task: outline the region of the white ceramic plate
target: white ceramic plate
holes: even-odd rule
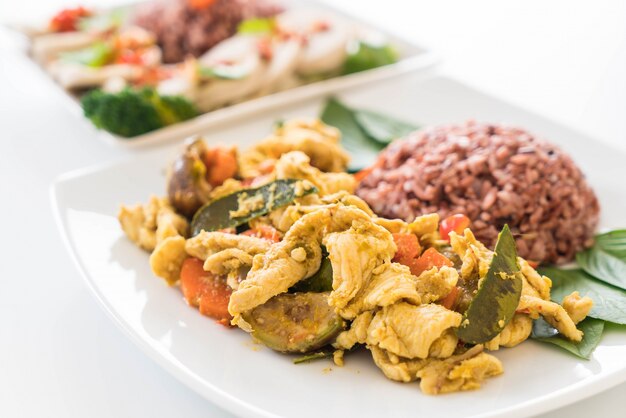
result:
[[[336,77],[256,98],[250,98],[238,103],[204,113],[190,120],[172,125],[131,138],[127,138],[94,128],[97,137],[110,144],[123,147],[140,147],[159,144],[174,139],[178,139],[232,120],[244,115],[250,115],[265,109],[275,108],[289,103],[307,98],[320,97],[339,88],[374,83],[382,79],[417,70],[427,68],[438,62],[436,54],[426,48],[395,35],[390,31],[379,27],[375,24],[358,19],[327,4],[314,0],[277,0],[288,9],[319,10],[329,12],[357,25],[383,34],[399,53],[400,60],[393,64],[353,74]],[[84,119],[84,115],[77,96],[64,89],[55,83],[64,102],[71,112]],[[130,0],[125,4],[115,4],[116,7],[130,7],[142,1]],[[42,69],[42,75],[50,77],[48,73]],[[112,0],[105,0],[108,4]]]
[[[98,300],[119,326],[151,357],[183,382],[210,400],[235,413],[246,416],[317,417],[323,416],[366,417],[392,416],[396,417],[415,416],[459,417],[464,416],[529,416],[571,403],[626,380],[626,332],[610,327],[590,361],[582,361],[555,348],[528,341],[517,347],[495,352],[505,365],[503,376],[488,380],[481,390],[434,397],[421,394],[417,384],[401,384],[386,380],[365,352],[349,355],[344,368],[335,367],[328,360],[294,366],[290,358],[253,344],[248,335],[238,329],[226,329],[186,305],[177,289],[168,287],[150,272],[147,254],[134,246],[123,236],[115,217],[119,203],[145,202],[150,194],[164,194],[164,167],[175,154],[177,147],[169,147],[110,164],[63,176],[54,186],[53,197],[60,228],[81,272]],[[602,227],[625,226],[626,200],[622,182],[626,175],[625,156],[601,143],[443,77],[410,74],[356,89],[345,89],[336,93],[349,103],[380,110],[423,124],[463,121],[468,118],[517,124],[549,138],[567,149],[588,175],[603,204]],[[206,135],[209,141],[246,145],[263,137],[277,118],[317,114],[321,101],[310,99],[286,108],[266,112]]]

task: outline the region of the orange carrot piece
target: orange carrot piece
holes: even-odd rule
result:
[[[229,326],[232,317],[228,311],[228,305],[232,291],[228,286],[224,278],[205,271],[203,268],[203,261],[196,258],[189,258],[184,261],[181,272],[180,285],[183,295],[186,300],[191,306],[198,307],[201,314],[215,319],[223,325]]]
[[[439,231],[442,239],[448,241],[449,241],[449,233],[453,231],[458,234],[462,234],[465,229],[470,226],[470,219],[466,216],[462,214],[455,214],[444,219],[440,224]]]

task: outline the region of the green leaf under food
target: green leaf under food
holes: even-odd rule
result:
[[[505,225],[498,237],[494,251],[494,255],[486,275],[481,281],[481,285],[476,295],[471,302],[463,317],[461,325],[457,330],[458,337],[465,342],[476,344],[487,342],[500,333],[512,318],[518,305],[521,294],[522,284],[521,274],[517,262],[517,253],[514,239],[507,225]]]
[[[317,360],[327,358],[329,358],[333,356],[333,351],[329,350],[325,350],[327,351],[322,351],[309,354],[299,357],[293,360],[294,365],[295,364],[299,364],[306,363]]]
[[[354,111],[334,98],[330,98],[327,102],[321,114],[321,120],[325,123],[335,127],[340,130],[342,137],[341,144],[351,156],[351,160],[348,171],[358,171],[371,165],[375,162],[379,152],[383,147],[383,145],[371,139],[360,126],[355,116]]]
[[[270,17],[268,18],[250,18],[243,21],[238,25],[237,32],[240,34],[253,34],[251,35],[270,34],[275,30],[276,26],[276,21],[274,17]]]
[[[561,269],[554,267],[542,267],[538,271],[552,280],[551,297],[553,301],[560,303],[564,297],[578,290],[581,296],[589,296],[593,301],[593,306],[589,315],[591,317],[620,324],[626,324],[626,291],[602,282],[594,278],[580,269]]]
[[[108,44],[104,42],[98,41],[88,47],[76,51],[66,52],[59,55],[62,61],[75,63],[94,68],[101,67],[112,61],[114,54],[113,48]]]
[[[576,259],[580,267],[589,274],[602,281],[608,283],[626,290],[626,260],[617,257],[605,251],[597,245],[589,249],[581,252],[576,255]]]
[[[355,116],[357,121],[360,126],[366,133],[369,137],[382,144],[386,145],[395,139],[402,137],[418,129],[416,125],[403,121],[375,112],[367,110],[355,110]]]
[[[394,63],[398,61],[398,55],[394,49],[388,44],[378,45],[372,45],[362,41],[357,41],[350,49],[344,65],[343,74],[350,74],[371,69]]]
[[[323,257],[319,270],[312,276],[299,282],[290,289],[290,292],[323,292],[332,291],[333,275],[332,266],[329,257]]]
[[[617,257],[622,259],[626,259],[626,229],[622,229],[620,230],[613,230],[602,234],[596,235],[595,239],[596,241],[595,245],[600,247],[605,251]]]
[[[604,327],[604,321],[593,318],[587,318],[576,326],[584,333],[583,338],[580,342],[576,342],[569,340],[558,333],[558,331],[541,318],[534,321],[531,337],[535,340],[552,344],[560,347],[579,357],[588,360],[595,349],[601,340]]]
[[[203,230],[208,232],[240,226],[254,219],[265,215],[273,210],[292,203],[295,199],[312,193],[316,193],[317,189],[309,183],[301,180],[289,179],[275,181],[257,188],[241,190],[208,203],[199,209],[194,216],[191,225],[191,233],[193,237]]]

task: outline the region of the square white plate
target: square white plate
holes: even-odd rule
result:
[[[357,73],[332,78],[296,87],[261,97],[253,97],[237,103],[202,114],[190,120],[172,125],[130,138],[122,137],[94,127],[97,137],[112,145],[131,148],[155,145],[194,134],[201,130],[236,119],[243,115],[251,115],[264,109],[276,108],[306,98],[320,97],[339,88],[368,84],[393,76],[430,67],[440,60],[435,53],[422,46],[409,41],[371,22],[364,21],[335,8],[332,5],[315,0],[277,0],[288,9],[318,10],[331,13],[359,26],[371,29],[384,35],[398,52],[400,58],[396,63]],[[68,109],[72,112],[89,123],[84,117],[78,96],[66,90],[54,82]],[[142,1],[130,0],[125,4],[116,4],[115,7],[133,7]],[[43,76],[50,77],[46,70],[41,67]],[[10,27],[18,27],[21,25],[9,24]]]
[[[210,400],[235,413],[246,416],[318,417],[323,416],[368,417],[392,416],[396,417],[421,416],[453,417],[470,416],[529,416],[571,403],[626,380],[626,332],[610,326],[590,361],[580,360],[553,347],[529,341],[513,349],[505,349],[494,353],[504,362],[505,372],[502,376],[488,380],[481,390],[433,397],[421,394],[417,384],[402,384],[388,381],[374,365],[366,351],[349,355],[342,369],[324,360],[304,365],[292,365],[291,358],[253,344],[249,336],[237,329],[226,329],[186,305],[177,289],[168,287],[150,272],[147,254],[129,242],[120,230],[115,216],[120,203],[145,202],[150,194],[164,194],[164,168],[177,150],[171,146],[117,162],[64,175],[53,187],[53,199],[60,228],[79,268],[96,297],[119,326],[151,357],[183,382]],[[335,93],[350,104],[383,111],[424,125],[463,121],[468,118],[515,124],[548,138],[565,148],[582,167],[598,194],[603,208],[602,227],[625,226],[626,200],[622,182],[626,175],[623,154],[601,143],[444,77],[407,74],[359,88],[345,88]],[[246,145],[263,137],[277,118],[318,114],[322,100],[307,99],[283,108],[263,112],[206,134],[207,141]]]

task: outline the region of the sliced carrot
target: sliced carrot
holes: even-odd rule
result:
[[[242,233],[242,235],[251,236],[264,239],[273,243],[279,242],[281,240],[281,236],[280,232],[271,226],[267,225],[261,225],[249,230]]]
[[[377,164],[375,164],[371,166],[361,170],[354,174],[354,179],[358,182],[360,182],[370,174],[377,166]]]
[[[234,148],[230,149],[222,147],[215,147],[208,150],[205,154],[203,159],[207,169],[206,179],[214,188],[224,183],[225,180],[235,177],[238,170],[238,166],[235,149]]]
[[[470,226],[470,219],[466,216],[462,214],[455,214],[444,219],[440,224],[439,231],[442,239],[448,241],[449,241],[449,233],[453,231],[458,234],[462,234],[465,229]]]
[[[423,272],[431,269],[435,267],[439,268],[444,266],[453,267],[453,262],[446,257],[435,249],[431,247],[426,250],[420,257],[411,261],[408,265],[413,275],[418,276]]]
[[[456,301],[460,292],[460,288],[456,286],[454,287],[453,287],[449,294],[443,298],[439,301],[440,304],[447,309],[452,309],[456,303]]]
[[[228,311],[228,305],[232,291],[228,286],[224,278],[204,271],[203,266],[203,261],[196,258],[189,258],[184,261],[181,272],[180,284],[183,295],[186,300],[191,306],[198,307],[201,314],[215,319],[222,324],[228,326],[232,317]]]
[[[421,251],[421,247],[418,240],[416,235],[409,233],[394,233],[393,236],[394,241],[397,247],[397,251],[394,257],[393,261],[405,264],[410,261],[418,257]]]

